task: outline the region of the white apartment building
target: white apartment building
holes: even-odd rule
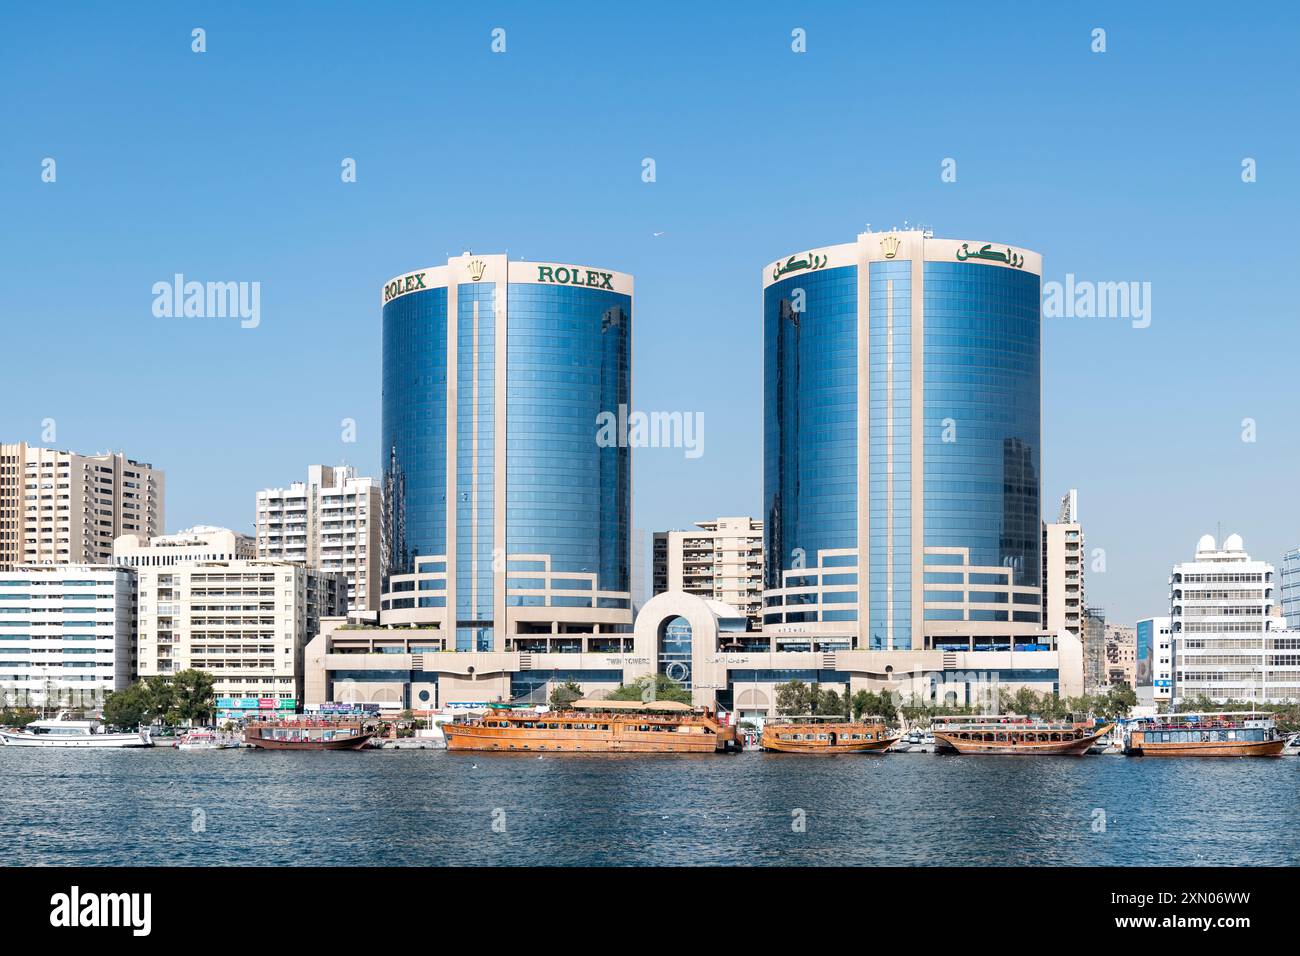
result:
[[[1168,616],[1141,619],[1135,627],[1137,650],[1137,687],[1150,689],[1153,703],[1166,702],[1170,700],[1172,685],[1172,642],[1171,621]]]
[[[747,517],[720,517],[713,520],[696,522],[696,531],[655,532],[653,543],[653,592],[680,591],[729,605],[741,611],[751,623],[752,630],[762,629],[763,521]]]
[[[0,571],[25,565],[110,564],[114,538],[129,533],[156,535],[164,528],[164,472],[116,453],[85,456],[70,452],[32,446],[22,443],[0,444]]]
[[[145,567],[167,567],[182,563],[251,560],[257,556],[255,540],[250,537],[224,528],[201,525],[167,535],[148,536],[136,534],[124,535],[113,541],[112,557],[114,564],[136,568]]]
[[[1082,642],[1085,638],[1083,616],[1085,601],[1084,535],[1078,516],[1077,490],[1071,489],[1061,500],[1057,522],[1043,524],[1043,619],[1046,630],[1056,634],[1064,628]]]
[[[136,576],[131,569],[101,565],[27,566],[0,572],[0,697],[7,706],[65,706],[98,709],[107,693],[126,688],[133,677],[132,659],[135,631]]]
[[[1300,632],[1284,630],[1282,620],[1272,613],[1277,591],[1273,564],[1250,559],[1238,534],[1229,535],[1220,547],[1208,533],[1197,544],[1194,560],[1174,565],[1169,579],[1174,703],[1203,695],[1219,703],[1231,699],[1261,703],[1300,699]]]
[[[294,482],[287,488],[266,489],[257,493],[256,528],[257,557],[300,562],[311,568],[342,573],[346,579],[348,608],[352,611],[378,611],[381,580],[381,490],[377,479],[357,476],[355,467],[310,465],[306,482]]]
[[[138,670],[140,676],[169,675],[192,667],[214,675],[218,708],[224,717],[237,716],[231,711],[290,710],[299,708],[303,689],[303,648],[319,629],[320,618],[344,613],[343,585],[340,575],[320,572],[292,562],[253,560],[227,560],[138,566]]]

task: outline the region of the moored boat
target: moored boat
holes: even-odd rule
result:
[[[0,739],[7,746],[95,748],[146,747],[153,746],[149,730],[144,728],[134,732],[118,733],[106,732],[102,721],[90,719],[71,719],[66,712],[61,712],[55,719],[31,721],[23,730],[9,731],[0,731]]]
[[[238,741],[206,730],[195,730],[182,735],[177,741],[175,745],[178,750],[192,751],[197,750],[208,750],[231,749],[239,747]]]
[[[1113,728],[1113,724],[1098,726],[1086,721],[1051,721],[1015,715],[981,717],[961,716],[935,718],[933,732],[935,739],[960,754],[973,755],[1083,755]]]
[[[794,719],[787,721],[766,721],[760,743],[764,750],[788,753],[812,753],[823,754],[846,753],[883,753],[900,739],[900,734],[890,732],[884,723],[869,724],[844,721],[824,721]]]
[[[1266,712],[1227,712],[1171,714],[1136,719],[1128,724],[1123,753],[1132,756],[1158,756],[1269,757],[1281,755],[1287,745],[1287,737],[1279,732],[1272,715]]]
[[[441,726],[449,751],[502,751],[610,753],[709,753],[741,749],[735,727],[720,722],[710,711],[696,711],[687,704],[670,701],[612,701],[583,699],[574,702],[569,709],[546,712],[499,710],[462,722],[446,723]]]
[[[244,730],[244,742],[258,749],[277,750],[359,750],[374,736],[374,731],[366,729],[361,721],[320,718],[304,718],[279,721],[261,721],[250,723]]]

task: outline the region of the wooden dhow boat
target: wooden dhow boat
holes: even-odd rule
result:
[[[1287,745],[1287,737],[1278,731],[1272,713],[1246,712],[1169,714],[1137,719],[1127,723],[1123,753],[1133,756],[1273,757],[1281,755]]]
[[[1113,724],[1097,725],[1084,721],[1050,721],[1021,716],[1006,715],[983,717],[960,716],[935,718],[932,729],[935,739],[960,754],[975,755],[1084,755],[1101,738],[1112,729]]]
[[[349,720],[303,718],[279,721],[252,722],[244,729],[244,743],[253,747],[268,750],[358,750],[365,746],[374,734],[374,730],[367,730],[361,721]]]
[[[575,752],[590,753],[712,753],[740,749],[741,743],[734,727],[719,722],[714,713],[674,701],[618,701],[583,699],[575,701],[568,709],[544,712],[529,712],[498,710],[464,722],[445,723],[441,726],[449,751]]]
[[[803,717],[765,721],[760,744],[764,750],[777,752],[829,754],[844,753],[883,753],[901,738],[901,733],[890,732],[883,722],[866,723],[837,720],[829,721]]]

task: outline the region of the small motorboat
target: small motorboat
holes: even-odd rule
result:
[[[239,748],[240,744],[237,740],[205,730],[189,731],[180,737],[175,744],[176,749],[189,751],[200,750],[214,750]]]

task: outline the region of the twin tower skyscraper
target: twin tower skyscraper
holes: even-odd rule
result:
[[[861,234],[855,242],[804,250],[763,268],[763,404],[764,634],[773,650],[912,652],[1047,649],[1041,614],[1040,450],[1041,256],[1025,249],[983,242],[941,239],[916,230]],[[632,276],[602,268],[467,254],[393,279],[383,286],[383,441],[386,533],[384,620],[438,627],[460,651],[498,651],[527,646],[527,637],[544,635],[578,652],[631,650],[631,448],[596,440],[599,417],[631,404]]]

